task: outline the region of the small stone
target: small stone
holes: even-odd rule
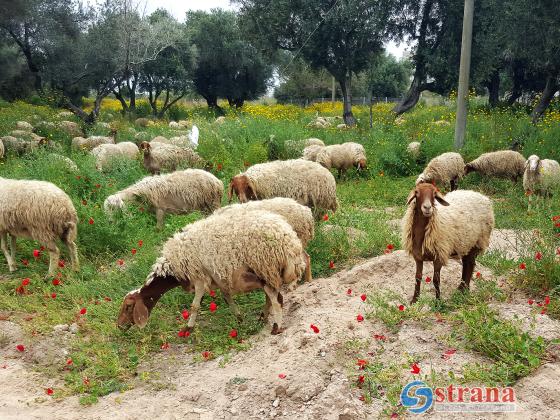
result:
[[[323,351],[321,351],[320,354],[321,357],[325,357],[326,353]]]
[[[76,334],[79,330],[78,324],[74,323],[69,326],[69,330],[72,334]]]
[[[276,407],[274,408],[278,407],[278,406],[280,402],[279,398],[276,398],[273,403],[273,405],[272,403],[273,407]]]
[[[283,396],[281,395],[286,395],[286,388],[284,386],[280,385],[276,387],[275,391],[275,395],[278,397]]]

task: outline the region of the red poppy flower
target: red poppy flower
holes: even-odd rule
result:
[[[63,260],[59,260],[58,265],[58,267],[63,268],[65,267],[65,261]]]
[[[24,294],[25,292],[24,286],[21,285],[16,288],[16,293],[19,294]]]
[[[91,385],[90,384],[90,381],[88,377],[87,376],[83,378],[83,384],[87,386]]]
[[[159,347],[163,350],[165,350],[169,349],[169,343],[165,342]]]
[[[112,301],[113,300],[109,297],[104,297],[104,300],[108,302]]]
[[[396,413],[392,413],[391,416],[392,419],[394,419],[398,418],[398,414]]]
[[[398,306],[399,311],[403,311],[405,310],[405,306],[401,304],[401,305]]]
[[[87,308],[81,308],[80,313],[79,311],[80,315],[85,315],[87,312]]]
[[[481,278],[481,276],[482,276],[480,272],[476,272],[476,278]]]
[[[44,251],[45,249],[45,247],[44,246],[40,246],[40,251]]]
[[[388,244],[386,248],[386,249],[391,250],[395,249],[394,248],[394,245],[392,244]]]
[[[534,301],[533,299],[529,299],[528,302],[529,305],[531,305],[535,302]]]
[[[544,303],[545,305],[549,305],[550,303],[550,298],[549,296],[545,296],[545,300]]]
[[[188,319],[190,315],[188,311],[189,310],[184,309],[181,313],[182,316],[184,320],[187,320]]]
[[[132,255],[134,255],[138,252],[137,251],[134,247],[131,251]]]
[[[535,260],[537,261],[541,261],[543,257],[543,256],[541,252],[537,252],[535,255]]]
[[[209,306],[210,313],[211,312],[215,312],[217,308],[217,304],[215,302],[211,302]]]
[[[90,216],[88,223],[91,225],[95,224],[94,223],[94,219],[91,217]]]
[[[76,179],[79,180],[81,179],[81,176],[76,176]]]
[[[359,384],[363,384],[365,379],[366,378],[362,375],[361,374],[358,378],[358,382]]]
[[[323,217],[323,221],[328,221],[329,219],[328,213],[327,215],[326,213]]]
[[[425,280],[426,283],[430,283],[431,281],[431,279],[428,275]]]
[[[141,240],[138,241],[138,246],[141,247],[143,246],[143,241]]]
[[[145,210],[144,207],[139,207],[139,211],[142,212],[146,211]]]
[[[117,262],[118,265],[120,266],[124,265],[124,260],[122,259],[118,259]]]
[[[560,228],[560,221],[559,223],[555,223],[555,227],[558,228]]]
[[[30,279],[28,278],[24,278],[26,279],[23,279],[21,284],[22,286],[26,286],[30,284]]]
[[[47,395],[53,395],[54,392],[52,388],[47,388],[46,391]]]
[[[560,257],[560,246],[558,249],[557,247],[556,254],[557,255],[559,255]]]
[[[552,217],[552,221],[556,221],[560,220],[560,215],[557,215]]]
[[[543,315],[547,313],[547,309],[545,308],[541,310],[541,314],[543,314]]]
[[[521,263],[519,266],[519,269],[524,270],[526,269],[526,265],[525,263]]]
[[[56,286],[60,285],[60,280],[58,278],[54,278],[52,281],[52,283],[55,287]]]
[[[21,261],[24,266],[28,266],[29,265],[29,261],[26,259],[22,259]]]
[[[360,297],[361,300],[365,302],[367,298],[367,295],[366,294],[362,294]]]
[[[364,395],[360,395],[359,398],[360,401],[365,401],[365,396]]]
[[[73,364],[73,361],[70,357],[68,360],[67,358],[66,365],[67,365],[69,366]]]
[[[214,290],[210,290],[209,295],[214,298],[216,296],[216,292]]]
[[[221,163],[218,163],[217,166],[217,170],[220,171],[222,170],[223,166]]]
[[[357,320],[357,322],[363,322],[364,318],[361,314],[358,314],[356,318]]]
[[[348,289],[347,291],[347,295],[350,295],[348,296],[352,295],[352,289]]]
[[[415,374],[419,374],[421,369],[420,368],[416,363],[413,363],[411,367],[411,373]]]
[[[181,330],[178,332],[178,337],[184,338],[185,336],[185,331]]]
[[[34,258],[38,258],[40,255],[40,251],[36,249],[35,250],[34,248],[33,253]]]
[[[51,296],[51,298],[55,299],[57,296],[57,294],[56,293],[52,293]]]
[[[208,351],[204,351],[203,353],[202,351],[202,356],[205,360],[206,359],[210,358],[212,354]]]
[[[314,333],[318,334],[320,331],[318,327],[313,324],[311,324],[310,327],[314,332]]]
[[[286,378],[286,374],[282,373],[281,373],[277,376],[281,379],[285,379]]]
[[[236,329],[232,329],[229,333],[229,337],[233,338],[237,337],[238,333]]]
[[[362,370],[366,367],[368,363],[367,360],[362,359],[358,359],[357,362],[357,364],[360,370]]]
[[[100,188],[102,186],[100,184],[96,184],[95,186],[96,188]]]
[[[333,261],[331,260],[329,263],[329,267],[330,269],[334,269],[335,267],[335,265]]]
[[[25,350],[25,346],[21,344],[18,344],[16,347],[16,349],[20,352],[24,352]]]

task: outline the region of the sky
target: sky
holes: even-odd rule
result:
[[[234,7],[230,5],[230,0],[205,0],[201,1],[187,0],[146,0],[147,14],[158,8],[164,8],[170,11],[178,20],[183,21],[186,10],[209,10],[213,8],[218,8],[234,10]],[[405,45],[397,45],[391,42],[386,45],[386,50],[396,57],[401,58],[405,50]]]

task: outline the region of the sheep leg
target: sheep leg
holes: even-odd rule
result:
[[[340,180],[342,176],[342,168],[339,168],[338,171],[338,179]]]
[[[163,228],[163,224],[165,216],[165,212],[163,209],[159,208],[157,208],[156,211],[156,227],[159,231],[160,230]]]
[[[263,309],[263,311],[260,316],[260,320],[264,322],[267,322],[269,316],[271,304],[271,301],[268,295],[268,294],[265,293],[266,300],[265,305]]]
[[[458,179],[456,178],[454,178],[450,180],[451,191],[453,191],[457,189],[458,183]]]
[[[469,290],[471,280],[475,266],[476,262],[476,257],[478,253],[478,248],[473,248],[467,255],[462,258],[462,266],[463,264],[462,273],[462,280],[459,286],[458,290],[460,291]]]
[[[15,247],[11,248],[12,253],[9,252],[7,244],[7,239],[8,235],[7,232],[2,232],[0,236],[1,248],[4,254],[8,264],[9,271],[12,272],[16,270],[16,266],[15,261],[13,254],[15,254]],[[10,238],[15,239],[13,236]]]
[[[434,261],[434,276],[433,281],[435,289],[436,299],[440,300],[441,299],[440,290],[440,274],[442,266],[441,262],[437,261]]]
[[[304,276],[304,282],[308,282],[312,280],[311,263],[309,254],[305,251],[303,252],[306,263],[306,266]]]
[[[79,271],[80,267],[79,265],[79,261],[77,251],[77,247],[74,241],[67,240],[65,243],[69,251],[72,268],[75,271]]]
[[[184,331],[191,331],[194,326],[201,304],[202,299],[204,295],[205,289],[203,282],[196,282],[194,285],[195,289],[195,293],[190,309],[191,309],[189,319],[187,325],[188,326],[182,330]]]
[[[282,309],[281,305],[278,300],[279,291],[275,289],[268,285],[264,285],[264,290],[266,294],[269,298],[271,303],[271,311],[273,318],[273,325],[271,333],[273,335],[279,334],[285,330],[282,327]]]
[[[416,280],[414,294],[411,301],[411,304],[414,304],[417,300],[419,296],[422,279],[423,265],[423,261],[421,260],[416,260],[416,267],[415,282]]]
[[[49,268],[47,276],[54,276],[57,269],[60,256],[60,254],[59,250],[54,241],[50,241],[45,244],[50,256]]]
[[[242,318],[241,313],[238,306],[237,305],[230,294],[222,291],[222,295],[224,299],[236,317],[238,322],[241,322]]]

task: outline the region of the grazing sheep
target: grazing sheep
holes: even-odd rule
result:
[[[116,210],[122,210],[127,202],[147,202],[152,208],[156,215],[158,229],[162,229],[164,220],[166,214],[185,214],[197,210],[209,213],[220,207],[224,189],[223,183],[213,175],[208,172],[197,169],[188,169],[163,175],[148,176],[125,189],[110,196],[105,200],[104,207],[106,213],[110,215]]]
[[[458,182],[463,176],[465,164],[463,159],[460,154],[453,152],[446,152],[432,159],[425,168],[422,174],[420,174],[416,181],[417,185],[421,183],[433,183],[437,185],[445,185],[450,184],[451,191],[457,190]]]
[[[135,121],[135,125],[145,128],[149,126],[151,122],[152,121],[147,118],[137,118]]]
[[[311,145],[306,147],[303,151],[302,158],[306,160],[316,162],[317,158],[317,155],[323,150],[325,146],[315,145]]]
[[[433,261],[434,267],[433,280],[437,299],[440,299],[440,271],[442,266],[447,264],[448,259],[457,257],[462,259],[462,280],[459,290],[468,289],[475,265],[477,255],[485,251],[489,245],[491,233],[494,226],[494,216],[492,202],[488,197],[473,191],[461,190],[453,191],[443,197],[436,187],[427,183],[420,183],[412,190],[407,199],[408,208],[402,222],[402,240],[403,248],[416,260],[415,291],[411,302],[415,303],[419,295],[424,261]]]
[[[283,217],[292,227],[301,241],[303,246],[306,263],[306,269],[304,279],[306,281],[311,281],[312,277],[311,270],[311,263],[309,255],[305,251],[308,242],[314,237],[314,219],[311,211],[308,207],[304,206],[289,198],[277,197],[277,198],[255,201],[251,201],[244,204],[234,204],[216,210],[213,214],[227,214],[231,212],[242,212],[249,213],[255,210],[269,211],[277,214]]]
[[[346,172],[348,168],[355,166],[358,171],[366,168],[367,161],[364,147],[361,144],[352,142],[346,142],[346,143],[327,146],[317,153],[316,162],[328,169],[334,168],[338,170],[338,178],[340,179],[342,174]]]
[[[110,161],[118,158],[122,158],[134,160],[137,156],[139,151],[137,146],[131,142],[123,142],[115,144],[101,144],[93,149],[91,153],[96,159],[96,168],[100,171],[107,169]]]
[[[272,334],[282,333],[282,308],[283,300],[280,290],[282,285],[292,283],[301,277],[305,267],[302,244],[289,224],[280,216],[271,212],[253,211],[249,219],[244,213],[229,212],[221,215],[214,215],[189,225],[165,243],[161,256],[156,261],[145,283],[140,289],[129,292],[125,297],[116,324],[123,329],[135,324],[142,328],[146,325],[151,311],[161,296],[169,290],[180,286],[187,292],[195,291],[186,332],[194,327],[202,298],[206,291],[216,288],[220,289],[225,300],[239,318],[240,314],[231,296],[263,288],[267,299],[264,314],[266,320],[270,307],[273,318]]]
[[[59,129],[74,137],[82,136],[83,134],[82,130],[78,124],[74,122],[70,121],[62,121],[58,123],[58,125]]]
[[[46,139],[42,138],[39,140],[26,140],[18,138],[11,136],[5,136],[0,139],[3,143],[6,154],[9,153],[20,155],[37,150],[40,145],[46,143]]]
[[[34,127],[29,123],[25,121],[18,121],[16,124],[16,129],[19,130],[31,132],[34,130]]]
[[[523,178],[523,186],[526,194],[529,198],[529,202],[528,205],[530,210],[532,199],[532,195],[535,194],[542,196],[547,196],[551,195],[553,189],[560,187],[560,165],[557,161],[549,159],[541,159],[536,155],[531,155],[526,162]]]
[[[113,129],[110,134],[110,136],[91,136],[87,138],[79,137],[74,137],[72,140],[72,148],[76,150],[92,150],[96,147],[102,144],[115,144],[116,142],[117,131]]]
[[[525,158],[519,152],[508,150],[503,150],[482,154],[476,159],[470,162],[465,165],[465,175],[466,175],[472,172],[477,172],[484,176],[503,178],[508,178],[515,182],[522,177],[525,169]]]
[[[155,143],[141,142],[140,147],[144,155],[143,161],[145,169],[152,174],[158,174],[162,171],[175,171],[180,165],[190,166],[202,163],[202,158],[195,152],[190,149],[163,143]]]
[[[184,135],[185,136],[177,136],[168,138],[161,136],[157,136],[150,142],[153,146],[153,143],[158,143],[176,146],[179,147],[192,149],[196,148],[195,144],[191,142],[188,136]]]
[[[331,122],[325,117],[317,116],[315,120],[314,120],[308,124],[308,127],[315,128],[328,128],[331,126]]]
[[[416,141],[408,144],[407,148],[407,152],[412,158],[416,160],[420,157],[421,149],[421,143]]]
[[[317,138],[307,138],[309,139],[297,140],[288,140],[284,142],[284,147],[286,151],[289,156],[300,156],[305,148],[316,145],[317,146],[325,146],[324,142]]]
[[[37,241],[46,247],[50,256],[49,275],[54,275],[57,269],[60,255],[56,242],[57,238],[64,242],[69,251],[73,269],[79,270],[77,250],[75,242],[77,235],[77,213],[69,197],[60,189],[50,182],[0,178],[0,230],[1,248],[7,260],[10,272],[16,271],[16,237],[23,237]],[[11,253],[9,253],[7,245],[8,234],[11,238]]]
[[[330,172],[317,163],[299,159],[293,160],[268,162],[251,166],[245,172],[232,177],[228,192],[228,199],[231,203],[232,196],[234,191],[242,203],[252,200],[280,197],[292,198],[299,203],[314,209],[322,209],[336,211],[337,207],[336,190],[336,181]]]
[[[13,137],[27,141],[32,141],[37,142],[43,140],[44,138],[32,132],[23,130],[14,130],[9,134]]]

